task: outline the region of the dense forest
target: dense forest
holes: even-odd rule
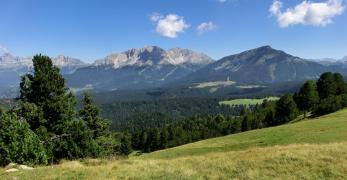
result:
[[[334,112],[342,108],[347,107],[347,86],[340,74],[327,72],[321,75],[317,83],[311,80],[307,81],[294,96],[290,94],[283,95],[278,101],[274,102],[265,100],[261,105],[258,105],[251,110],[246,108],[242,110],[239,116],[207,115],[197,115],[179,122],[172,123],[162,128],[153,128],[140,131],[133,133],[132,140],[132,144],[134,148],[147,152],[163,149],[180,145],[204,139],[256,129],[284,124],[296,119],[302,113],[305,119],[307,112],[312,112],[312,116],[318,116]]]
[[[104,109],[104,115],[113,118],[120,119],[113,124],[113,129],[109,120],[102,118],[99,107],[95,105],[90,94],[86,91],[81,101],[78,109],[75,95],[66,86],[65,81],[58,68],[54,66],[50,58],[46,56],[37,55],[33,57],[34,73],[22,76],[20,86],[20,96],[16,105],[7,110],[0,110],[0,165],[4,166],[11,162],[33,165],[40,164],[56,163],[63,159],[69,160],[90,157],[94,158],[116,156],[120,155],[125,156],[130,154],[133,149],[145,152],[149,152],[176,146],[204,139],[256,129],[284,124],[296,119],[302,114],[304,119],[310,111],[313,116],[324,115],[338,110],[347,106],[347,86],[341,74],[328,72],[321,75],[317,82],[309,80],[294,94],[285,94],[277,101],[264,101],[263,103],[250,108],[239,106],[231,108],[227,106],[218,105],[218,99],[200,98],[187,98],[149,101],[115,102]]]
[[[194,98],[185,98],[163,99],[156,100],[136,101],[116,101],[110,104],[101,104],[102,116],[112,121],[112,129],[118,131],[124,131],[133,132],[153,128],[161,128],[168,124],[180,121],[186,119],[195,115],[202,114],[214,116],[219,114],[225,116],[238,116],[244,107],[242,106],[235,106],[233,107],[219,104],[220,99],[214,98],[207,98],[198,97]]]

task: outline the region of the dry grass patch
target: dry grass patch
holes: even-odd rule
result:
[[[284,146],[278,146],[262,148],[255,148],[242,151],[238,151],[215,153],[211,153],[201,156],[184,157],[173,159],[140,159],[136,157],[126,160],[122,160],[110,161],[104,164],[96,165],[87,165],[77,161],[67,162],[51,167],[41,167],[30,172],[23,172],[2,174],[1,179],[11,179],[16,177],[18,179],[31,179],[34,177],[40,179],[343,179],[347,178],[347,142],[336,143],[316,145],[310,144],[299,144]]]

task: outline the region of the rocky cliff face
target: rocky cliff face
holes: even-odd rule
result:
[[[131,49],[127,51],[120,53],[112,54],[103,58],[105,59],[95,61],[94,66],[102,66],[111,67],[115,69],[120,68],[127,66],[159,66],[164,64],[181,65],[204,65],[208,64],[212,62],[211,58],[204,54],[195,52],[187,49],[174,48],[167,51],[159,47],[155,46],[148,46],[143,48],[137,49]]]
[[[87,87],[99,88],[105,90],[123,89],[132,88],[139,89],[159,86],[164,83],[181,78],[205,66],[213,61],[211,58],[204,54],[185,49],[175,48],[167,51],[157,46],[149,46],[139,49],[131,49],[125,52],[112,54],[100,60],[95,61],[91,66],[79,69],[74,73],[68,76],[68,81],[72,87],[80,88]]]

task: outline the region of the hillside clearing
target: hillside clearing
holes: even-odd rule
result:
[[[239,99],[229,100],[218,102],[222,105],[236,106],[237,105],[247,105],[245,106],[252,105],[261,104],[264,100],[273,101],[275,101],[279,99],[278,97],[265,97],[267,98],[259,99]]]
[[[236,82],[228,80],[224,81],[219,81],[207,82],[199,83],[192,87],[195,88],[206,88],[211,87],[230,86],[235,84]]]

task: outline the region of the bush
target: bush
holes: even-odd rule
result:
[[[0,116],[0,165],[4,166],[11,162],[22,164],[32,165],[37,164],[47,164],[47,159],[46,152],[42,144],[37,136],[34,132],[30,130],[29,125],[25,120],[19,120],[17,116],[13,113],[1,113]]]
[[[71,160],[76,159],[88,157],[98,157],[100,150],[100,148],[93,138],[93,134],[92,132],[83,121],[79,120],[74,120],[66,125],[65,133],[60,135],[53,136],[48,143],[48,147],[50,154],[54,156],[53,162],[58,161],[62,159],[67,159]]]
[[[101,136],[99,136],[96,140],[97,144],[99,145],[101,149],[100,153],[100,157],[111,157],[119,154],[120,144],[120,140],[122,136],[122,134],[120,133],[109,133],[109,134]]]

